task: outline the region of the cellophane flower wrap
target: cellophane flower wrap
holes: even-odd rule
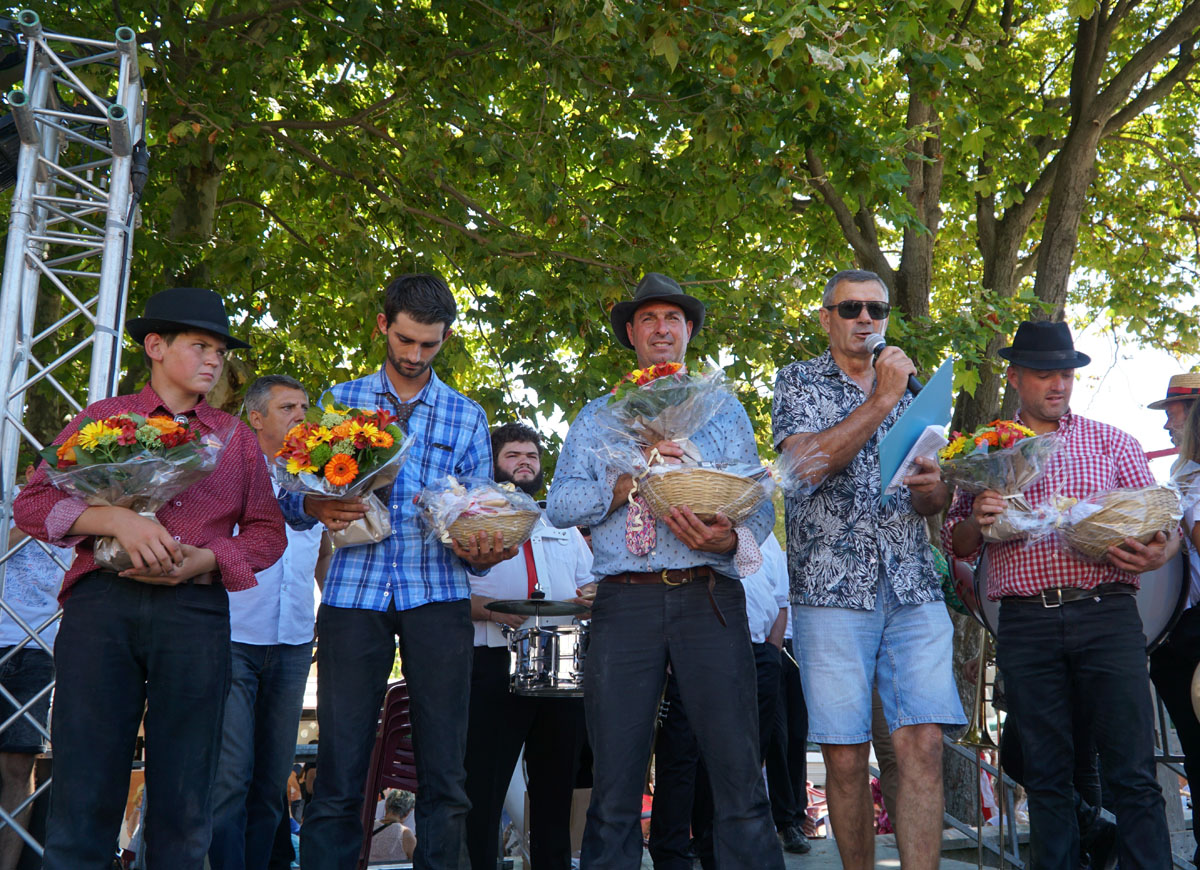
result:
[[[98,419],[83,417],[77,430],[61,444],[42,451],[48,481],[56,488],[93,506],[121,506],[153,519],[156,512],[182,492],[209,475],[215,469],[232,433],[201,435],[189,426],[165,415],[142,416],[131,412]],[[130,558],[114,537],[100,536],[95,540],[93,557],[99,566],[120,572],[133,566]]]
[[[275,455],[273,467],[275,480],[283,490],[321,498],[338,499],[365,496],[369,515],[332,534],[334,545],[343,547],[378,542],[391,534],[390,511],[375,492],[392,485],[415,440],[414,436],[406,436],[395,422],[395,415],[384,409],[368,410],[340,407],[330,401],[322,407],[310,409],[305,421],[289,429],[282,447]]]
[[[642,446],[650,446],[664,440],[675,441],[682,446],[686,455],[698,455],[688,439],[712,419],[725,402],[733,399],[724,371],[714,366],[704,373],[691,373],[682,364],[671,362],[634,370],[624,375],[611,392],[606,403],[596,416],[597,423],[618,438],[628,439]]]
[[[1025,517],[1032,509],[1023,494],[1044,474],[1049,460],[1059,450],[1060,442],[1054,433],[1038,435],[1028,428],[1010,420],[994,420],[969,435],[953,432],[950,441],[938,454],[943,480],[949,485],[977,495],[989,489],[1000,494],[1009,502],[1009,507],[992,525],[982,528],[984,538],[994,541],[1006,540],[1026,533]]]
[[[528,527],[523,536],[512,537],[505,533],[505,546],[515,546],[527,540],[541,510],[536,500],[510,483],[500,483],[480,478],[466,478],[461,481],[453,476],[449,476],[422,491],[418,498],[421,520],[430,543],[439,542],[448,545],[468,534],[462,527],[452,528],[461,519],[472,520],[471,526],[485,527],[492,521],[522,520],[519,525]]]

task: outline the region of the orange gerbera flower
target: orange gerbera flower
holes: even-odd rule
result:
[[[358,465],[352,457],[346,454],[335,454],[327,463],[324,470],[324,475],[329,482],[337,486],[350,484],[358,474]]]
[[[372,447],[383,448],[391,447],[394,443],[393,435],[385,431],[377,431],[369,436],[370,443]]]
[[[350,421],[345,421],[342,423],[338,424],[331,429],[332,440],[336,441],[353,435],[354,431]]]
[[[73,465],[77,463],[77,459],[74,448],[79,444],[79,435],[77,431],[71,435],[58,447],[56,451],[59,467],[65,467],[69,465]]]
[[[161,433],[175,432],[182,428],[173,418],[160,415],[147,418],[146,423],[156,429]]]

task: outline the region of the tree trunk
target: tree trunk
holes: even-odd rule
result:
[[[934,247],[941,216],[940,200],[944,169],[939,120],[933,106],[919,95],[918,90],[929,85],[913,82],[910,76],[910,93],[907,127],[911,134],[925,131],[925,136],[911,138],[907,149],[910,155],[904,162],[910,178],[906,196],[923,227],[908,227],[903,231],[902,254],[895,282],[895,302],[908,320],[929,316]]]

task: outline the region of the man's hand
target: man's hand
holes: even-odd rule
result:
[[[673,508],[664,521],[668,527],[685,545],[694,550],[724,554],[732,553],[737,547],[737,536],[729,519],[718,512],[711,523],[705,523],[698,518],[688,506]]]
[[[1127,537],[1122,544],[1109,547],[1107,551],[1107,559],[1114,567],[1132,574],[1139,574],[1155,570],[1166,563],[1168,556],[1167,550],[1168,536],[1160,530],[1146,545],[1134,538]]]
[[[586,607],[590,610],[595,599],[598,588],[598,581],[592,581],[577,588],[577,597],[568,600],[573,603]],[[581,615],[582,618],[586,618],[590,615]]]
[[[916,375],[916,367],[900,348],[891,345],[884,347],[875,361],[876,383],[875,394],[888,402],[888,407],[893,407],[902,397],[907,389],[909,376]]]
[[[497,625],[506,626],[515,629],[522,625],[529,618],[523,615],[503,613],[489,610],[489,620]]]
[[[326,499],[308,495],[303,499],[303,509],[306,514],[316,519],[332,531],[344,530],[352,523],[366,515],[368,508],[361,497],[346,499]]]
[[[485,532],[479,531],[473,538],[469,538],[462,543],[452,539],[451,548],[456,555],[468,562],[475,573],[481,573],[491,567],[516,556],[519,547],[504,548],[502,532],[494,532],[490,538]]]
[[[166,571],[153,569],[149,570],[133,568],[121,572],[120,576],[146,583],[161,585],[177,585],[193,577],[217,569],[215,556],[210,549],[181,544],[182,560],[178,565],[173,565]]]
[[[995,523],[1000,514],[1004,513],[1009,503],[1000,493],[990,490],[986,490],[976,496],[973,503],[971,516],[979,527],[983,528]]]
[[[683,448],[677,442],[670,440],[662,440],[651,446],[644,448],[643,452],[649,462],[654,451],[657,451],[659,455],[666,464],[681,464],[685,455]]]
[[[902,482],[909,487],[912,498],[913,509],[922,516],[928,516],[944,509],[948,503],[950,494],[949,489],[942,481],[940,467],[936,461],[927,457],[916,457],[914,461],[921,470],[917,473],[906,476]]]
[[[116,524],[112,535],[129,555],[132,563],[130,576],[139,575],[168,576],[184,562],[183,546],[158,522],[125,508],[111,508],[124,512]]]

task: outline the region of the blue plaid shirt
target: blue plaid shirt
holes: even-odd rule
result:
[[[412,401],[418,403],[407,423],[407,431],[417,438],[392,487],[390,499],[392,535],[380,543],[336,549],[323,587],[322,603],[330,606],[385,611],[392,603],[400,611],[429,603],[470,598],[470,589],[466,565],[443,543],[427,543],[412,498],[422,490],[449,475],[492,479],[491,444],[486,414],[478,404],[444,384],[431,369],[430,381]],[[396,395],[382,368],[377,374],[333,386],[330,391],[338,405],[363,409],[394,409],[386,394]],[[292,494],[280,499],[286,520],[295,528],[310,528],[316,521],[302,512],[303,496]]]

